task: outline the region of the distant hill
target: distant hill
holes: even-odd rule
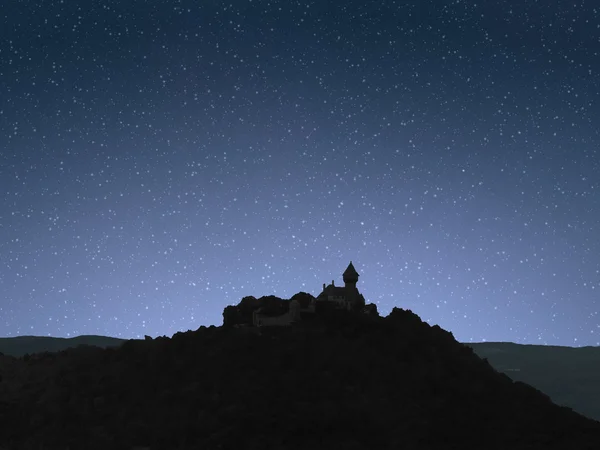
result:
[[[34,448],[146,449],[228,449],[245,448],[310,449],[391,449],[582,450],[600,449],[600,423],[553,404],[547,396],[527,384],[511,380],[476,355],[472,347],[458,343],[448,331],[427,324],[411,312],[396,308],[386,317],[328,310],[310,320],[283,327],[204,327],[168,338],[131,340],[112,348],[81,347],[56,353],[42,353],[25,358],[0,357],[0,447],[15,450]]]
[[[477,355],[483,358],[487,358],[490,364],[497,370],[505,373],[514,380],[526,382],[550,396],[555,403],[571,407],[576,411],[596,420],[600,420],[600,347],[567,347],[557,346],[523,345],[511,343],[477,343],[467,345],[473,348]]]
[[[110,337],[91,335],[83,335],[78,337],[68,338],[63,338],[39,336],[21,336],[6,338],[0,338],[0,353],[10,356],[19,357],[29,354],[48,352],[56,352],[64,350],[68,348],[75,348],[82,345],[96,346],[102,348],[117,347],[127,340]]]

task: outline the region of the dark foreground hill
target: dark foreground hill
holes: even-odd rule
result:
[[[542,392],[499,373],[440,327],[431,327],[410,312],[395,308],[387,318],[340,312],[328,312],[311,321],[274,329],[212,327],[152,340],[129,341],[118,348],[81,348],[20,359],[2,357],[0,391],[0,448],[11,449],[257,449],[596,449],[600,448],[600,424],[554,404]]]
[[[554,346],[516,344],[505,342],[467,343],[479,357],[488,359],[489,363],[498,371],[507,374],[511,379],[529,384],[545,393],[557,404],[570,407],[577,412],[596,420],[600,420],[600,353],[600,347],[583,347],[579,348]],[[52,337],[24,336],[26,337],[0,338],[0,352],[6,355],[19,357],[29,354],[41,353],[45,351],[60,351],[84,345],[91,345],[103,348],[119,346],[128,340],[102,336],[81,336],[69,339]]]

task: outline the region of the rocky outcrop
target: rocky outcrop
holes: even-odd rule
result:
[[[426,324],[411,312],[395,308],[388,317],[339,311],[325,311],[310,321],[304,321],[289,327],[265,328],[254,334],[237,327],[210,327],[149,340],[129,341],[115,349],[81,348],[24,359],[4,357],[0,360],[0,424],[0,447],[12,450],[31,449],[209,449],[472,449],[551,450],[600,448],[600,424],[554,404],[542,393],[497,372],[444,329]],[[246,303],[254,305],[257,299],[247,298]]]
[[[243,297],[238,305],[231,305],[226,307],[223,312],[223,325],[227,327],[238,325],[246,325],[251,326],[253,323],[253,312],[260,310],[265,316],[279,316],[289,311],[289,306],[290,300],[286,300],[273,296],[265,296],[258,298],[251,296]]]
[[[379,316],[378,310],[376,304],[366,304],[363,309],[363,312],[366,314],[374,316]]]

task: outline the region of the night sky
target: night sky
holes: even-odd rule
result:
[[[285,299],[302,290],[317,296],[325,282],[343,285],[341,274],[351,260],[361,275],[357,287],[386,316],[394,306],[412,310],[433,325],[437,323],[463,342],[496,341],[561,345],[600,345],[600,9],[590,1],[372,1],[152,0],[98,0],[30,1],[3,1],[0,13],[0,336],[98,334],[129,338],[165,335],[222,322],[222,309],[246,296],[277,295]]]

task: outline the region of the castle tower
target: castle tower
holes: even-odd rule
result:
[[[359,276],[351,261],[347,268],[343,274],[343,280],[345,284],[345,288],[353,291],[357,289],[356,286]]]

